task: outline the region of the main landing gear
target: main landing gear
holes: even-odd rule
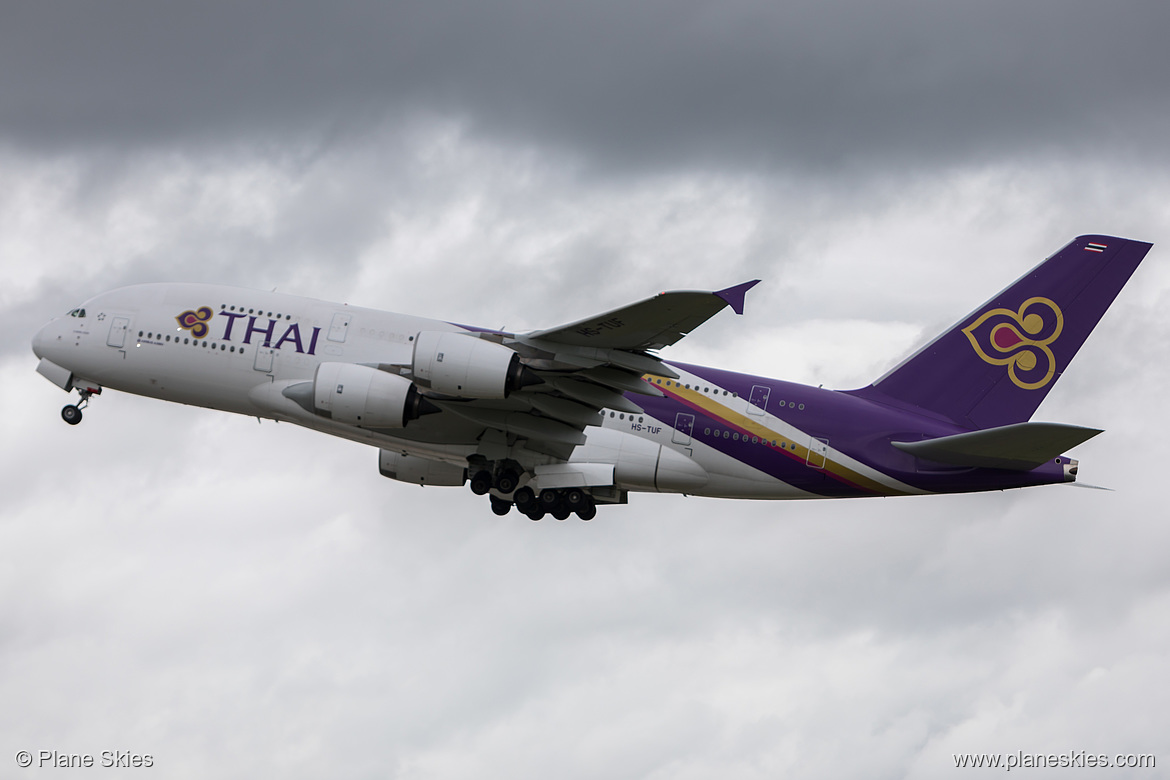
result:
[[[67,423],[71,425],[76,425],[81,422],[83,415],[81,410],[88,406],[89,398],[96,392],[88,389],[79,389],[80,401],[77,405],[68,405],[63,408],[61,412],[62,419]]]
[[[499,516],[506,516],[514,506],[521,513],[536,521],[542,519],[546,514],[563,521],[575,513],[580,518],[587,521],[596,516],[596,504],[593,497],[586,491],[576,488],[541,490],[538,496],[528,485],[516,489],[522,475],[513,467],[505,466],[494,473],[486,468],[481,468],[472,474],[469,481],[470,490],[477,495],[488,495],[493,513]]]
[[[530,488],[526,486],[515,491],[510,502],[492,495],[492,509],[499,515],[505,515],[514,503],[518,511],[535,521],[540,521],[547,513],[560,521],[566,520],[575,512],[581,520],[590,520],[596,516],[596,505],[592,497],[580,489],[572,488],[567,490],[545,489],[538,495]]]

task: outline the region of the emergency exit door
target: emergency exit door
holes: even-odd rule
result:
[[[115,317],[112,322],[107,339],[107,345],[118,348],[123,348],[125,343],[125,339],[129,324],[129,318],[123,317]]]

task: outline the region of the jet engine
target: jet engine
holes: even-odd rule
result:
[[[400,428],[423,414],[438,410],[425,399],[410,380],[366,366],[347,363],[327,362],[319,365],[313,383],[313,411],[319,415],[341,423],[368,428]]]
[[[420,384],[442,395],[464,398],[503,399],[514,389],[541,381],[520,363],[518,354],[503,345],[459,332],[422,331],[416,335],[412,364],[412,375]]]
[[[467,479],[467,469],[463,467],[383,449],[379,453],[379,471],[385,477],[414,484],[437,486],[462,486]]]

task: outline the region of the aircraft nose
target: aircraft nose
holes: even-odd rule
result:
[[[53,320],[42,327],[34,336],[32,340],[32,349],[35,355],[39,358],[45,358],[47,351],[52,340],[51,331],[56,320]]]

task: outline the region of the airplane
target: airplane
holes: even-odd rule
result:
[[[514,508],[530,518],[593,519],[599,506],[627,503],[630,492],[655,492],[738,499],[804,499],[961,493],[1075,482],[1079,463],[1064,453],[1102,430],[1029,420],[1152,245],[1107,235],[1080,236],[874,382],[858,389],[838,391],[663,359],[657,354],[727,307],[742,315],[747,293],[759,279],[716,291],[674,291],[554,328],[514,333],[288,295],[211,284],[143,283],[101,294],[44,326],[32,340],[40,374],[81,400],[62,409],[63,420],[76,426],[91,398],[107,389],[294,424],[375,447],[382,476],[422,486],[469,486],[501,517]]]

